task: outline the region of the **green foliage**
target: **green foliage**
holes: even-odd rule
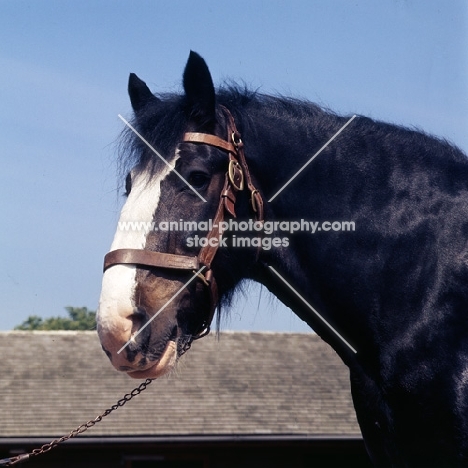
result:
[[[65,307],[68,313],[69,317],[53,317],[45,319],[35,315],[30,316],[20,325],[15,327],[15,330],[24,330],[28,331],[37,330],[94,330],[96,327],[96,320],[95,318],[96,312],[90,311],[85,307]]]

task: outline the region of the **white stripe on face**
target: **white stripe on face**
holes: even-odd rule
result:
[[[97,316],[98,330],[102,345],[111,352],[116,346],[120,346],[131,338],[132,323],[130,317],[135,308],[134,295],[136,284],[136,267],[132,265],[114,265],[106,270],[103,276],[102,287]],[[158,175],[151,178],[147,172],[136,175],[132,180],[132,189],[122,209],[119,221],[118,228],[111,246],[111,251],[122,248],[144,249],[148,232],[143,226],[150,226],[159,203],[161,191],[160,189],[162,180],[172,171],[166,166]],[[129,223],[135,223],[134,230]],[[124,228],[125,224],[128,229]]]

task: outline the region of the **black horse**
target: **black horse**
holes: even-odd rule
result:
[[[236,87],[227,87],[216,91],[204,60],[192,51],[184,71],[184,94],[155,96],[135,74],[130,75],[129,94],[136,115],[126,138],[129,172],[126,183],[127,199],[106,264],[98,316],[98,331],[104,349],[115,367],[134,377],[154,378],[171,369],[195,338],[201,337],[209,326],[215,306],[226,305],[244,278],[262,283],[328,342],[350,369],[352,392],[357,416],[370,457],[380,466],[468,466],[468,159],[460,150],[447,142],[413,130],[358,117],[340,117],[309,102],[269,96]]]

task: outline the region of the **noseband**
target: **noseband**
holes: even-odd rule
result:
[[[185,133],[182,142],[204,144],[218,148],[228,153],[229,164],[212,228],[208,234],[206,246],[202,247],[198,256],[186,256],[139,249],[118,249],[107,253],[104,259],[104,272],[113,265],[128,264],[177,270],[185,270],[198,273],[198,277],[207,289],[210,297],[210,305],[209,312],[193,339],[201,338],[209,333],[211,324],[218,301],[218,289],[211,266],[217,252],[220,237],[223,233],[222,228],[226,213],[235,218],[236,216],[235,207],[237,192],[242,191],[246,186],[251,196],[251,207],[258,222],[263,220],[263,201],[259,192],[253,184],[245,156],[243,143],[232,116],[228,109],[221,107],[227,118],[227,139],[225,140],[215,135],[203,133]],[[215,242],[209,243],[212,238]]]

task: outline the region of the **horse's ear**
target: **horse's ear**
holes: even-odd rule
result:
[[[128,91],[133,110],[136,112],[143,108],[146,105],[151,102],[159,102],[159,99],[154,96],[149,89],[144,81],[142,81],[135,73],[131,73],[129,77],[128,87]]]
[[[211,75],[204,59],[195,52],[191,51],[183,75],[183,84],[186,96],[187,104],[187,110],[190,118],[195,119],[198,123],[205,124],[214,122],[215,118],[215,92]]]

